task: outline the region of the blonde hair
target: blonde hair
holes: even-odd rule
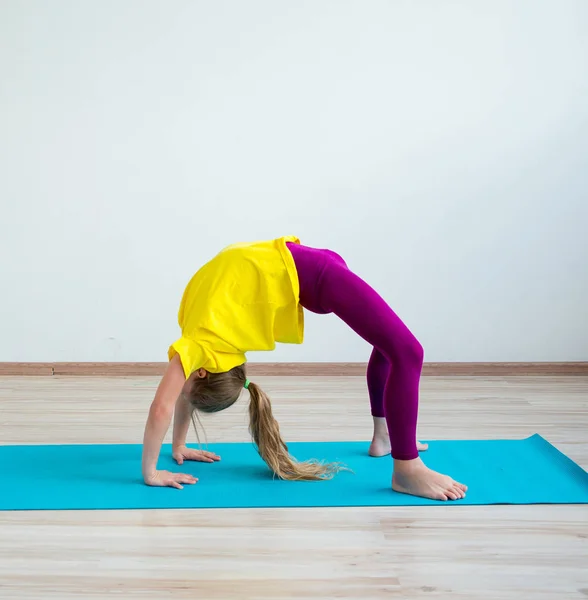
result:
[[[273,415],[270,399],[257,384],[249,382],[248,389],[250,396],[249,413],[250,421],[249,430],[261,457],[277,477],[286,480],[319,480],[330,479],[344,467],[336,463],[326,463],[315,460],[299,462],[289,454],[288,448],[280,434],[279,425]],[[194,414],[198,411],[209,413],[221,411],[233,405],[239,397],[246,381],[245,367],[241,365],[223,373],[209,373],[203,378],[190,378],[189,383],[189,392],[186,396],[192,408],[192,419],[195,426]]]

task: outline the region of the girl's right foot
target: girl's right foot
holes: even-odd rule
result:
[[[420,457],[412,460],[404,461],[395,459],[392,483],[392,488],[398,492],[435,500],[457,500],[465,497],[467,486],[455,481],[450,477],[434,471],[425,466]]]

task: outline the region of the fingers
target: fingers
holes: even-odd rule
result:
[[[175,483],[192,484],[197,483],[198,479],[190,475],[184,474],[174,474],[172,481]]]
[[[222,458],[218,455],[212,452],[204,451],[206,452],[203,452],[204,455],[214,461],[217,461],[221,459]]]
[[[221,457],[212,452],[206,451],[198,451],[194,450],[193,452],[194,456],[198,458],[199,460],[208,459],[212,461],[215,460],[219,460],[220,458]]]
[[[220,456],[219,456],[214,453],[206,451],[191,450],[190,452],[185,454],[184,456],[187,460],[191,460],[203,462],[214,462],[220,460]]]
[[[184,483],[188,484],[192,484],[197,483],[198,479],[192,476],[188,475],[182,475],[175,480]]]
[[[182,465],[184,461],[183,456],[179,455],[181,456],[175,457],[176,462],[178,465]]]
[[[191,460],[210,463],[215,461],[213,459],[208,457],[201,454],[199,454],[192,457]]]
[[[169,473],[167,477],[163,480],[162,485],[169,487],[173,487],[177,489],[183,489],[183,484],[187,484],[189,485],[194,484],[199,480],[192,476],[187,474],[177,473]]]

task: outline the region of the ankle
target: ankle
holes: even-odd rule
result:
[[[393,469],[394,473],[403,474],[410,474],[422,469],[425,466],[423,462],[420,457],[418,457],[413,459],[407,460],[394,459],[393,464]]]
[[[374,431],[374,437],[382,439],[389,439],[389,434],[386,421],[384,417],[373,417]]]

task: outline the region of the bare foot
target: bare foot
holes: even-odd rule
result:
[[[444,501],[464,498],[468,487],[457,482],[448,476],[436,472],[426,467],[420,458],[407,461],[395,460],[392,482],[392,488],[398,492],[431,499]]]
[[[388,435],[384,436],[378,436],[374,435],[372,442],[368,451],[368,454],[373,457],[380,457],[388,455],[391,453],[391,446],[390,441]],[[428,448],[428,444],[424,444],[418,441],[417,442],[417,450],[420,452],[426,451]]]

